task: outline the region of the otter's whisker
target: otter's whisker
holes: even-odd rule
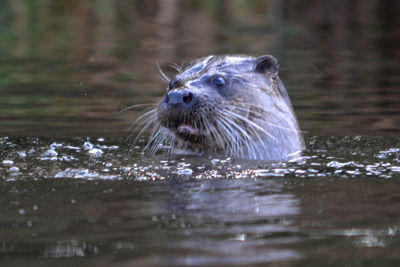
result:
[[[134,125],[138,125],[137,126],[133,131],[134,132],[137,128],[141,126],[143,122],[144,122],[153,116],[158,112],[157,109],[151,109],[145,112],[145,113],[141,115],[136,119],[134,123],[132,123],[128,129],[129,131]],[[141,122],[139,121],[144,120]]]
[[[160,147],[160,144],[163,144],[167,138],[168,137],[168,133],[162,128],[161,127],[154,137],[153,142],[152,140],[153,144],[152,147],[150,149],[148,154],[153,155],[157,152]]]
[[[224,145],[225,144],[224,139],[221,135],[217,128],[211,123],[210,124],[207,120],[207,124],[209,128],[210,132],[210,134],[214,139],[217,145],[217,147],[220,147]]]
[[[244,121],[245,122],[251,125],[256,128],[260,131],[264,133],[271,138],[271,139],[276,140],[274,136],[258,125],[252,121],[247,118],[240,116],[240,115],[233,112],[228,114],[234,116],[237,118]]]
[[[171,67],[178,72],[178,74],[182,73],[182,68],[177,64],[173,62],[170,62],[170,67]]]
[[[173,136],[169,135],[168,131],[166,131],[167,139],[169,138],[170,139],[169,144],[170,148],[169,146],[168,152],[171,153],[171,150],[172,152],[175,146],[175,144],[176,138]]]
[[[230,149],[233,156],[236,155],[240,155],[236,152],[239,151],[243,154],[244,153],[242,149],[240,149],[240,143],[242,142],[243,138],[239,135],[237,131],[233,132],[234,128],[232,128],[233,124],[235,124],[233,121],[229,120],[223,116],[220,116],[218,122],[221,124],[219,124],[226,133],[225,140],[227,140],[228,144],[231,144],[231,149]]]
[[[259,156],[262,156],[262,152],[260,150],[260,145],[257,146],[253,138],[244,130],[243,126],[240,126],[231,119],[230,118],[229,123],[229,124],[239,130],[244,137],[245,137],[247,146],[245,146],[249,148],[249,152],[251,155],[252,153],[254,158],[257,158],[257,154],[259,154]],[[254,129],[253,125],[249,125],[247,126],[248,132],[252,132],[253,136],[254,134],[257,140],[262,144],[262,147],[266,145],[264,141],[261,137],[259,133],[260,132],[255,129]],[[229,112],[231,113],[227,113],[227,115],[228,115],[234,112]],[[224,117],[229,118],[229,115]],[[243,117],[241,116],[241,118],[245,118]]]
[[[254,104],[247,103],[247,105],[241,102],[235,102],[227,104],[226,103],[226,107],[231,109],[233,110],[237,110],[248,111],[250,108],[250,112],[254,113],[256,115],[264,115],[269,113],[273,113],[273,110],[271,109],[267,109],[264,107]],[[257,112],[257,113],[254,112],[258,111]]]
[[[273,127],[287,131],[295,133],[298,133],[298,130],[297,129],[289,128],[274,124],[273,123],[267,122],[267,124]]]
[[[236,135],[238,140],[239,141],[245,145],[249,153],[253,155],[253,158],[256,158],[258,149],[253,139],[248,135],[246,131],[243,130],[243,127],[240,126],[235,122],[231,119],[230,119],[226,116],[225,115],[225,120],[228,122],[226,123],[232,127],[232,129],[238,129],[235,131],[239,131],[243,136],[242,136],[238,134]],[[239,146],[239,152],[240,150],[242,154],[244,149],[244,147],[243,146]]]
[[[161,68],[159,62],[157,62],[157,66],[158,70],[162,77],[165,81],[170,82],[171,79],[167,76]]]
[[[222,119],[220,120],[224,122],[227,128],[231,129],[230,132],[234,135],[235,139],[234,141],[235,147],[235,151],[237,150],[240,151],[241,156],[235,152],[234,151],[233,153],[243,157],[244,149],[245,148],[247,148],[249,153],[256,157],[257,149],[257,147],[254,141],[243,129],[243,127],[239,126],[233,119],[228,116],[227,117],[225,112],[220,112],[224,115],[219,117]],[[234,130],[235,132],[232,131]],[[240,132],[241,134],[238,133]]]
[[[157,104],[153,103],[146,103],[142,104],[136,104],[125,108],[119,111],[119,113],[126,112],[126,111],[141,107],[146,106],[157,106]]]
[[[153,134],[149,137],[147,145],[144,147],[143,151],[146,151],[150,146],[152,144],[156,143],[155,141],[163,132],[161,127],[158,123],[154,125],[153,128],[152,132]]]
[[[148,128],[157,121],[157,116],[153,116],[153,117],[149,119],[147,123],[145,124],[137,135],[133,143],[134,145],[142,135],[147,129]]]
[[[225,140],[228,147],[228,151],[230,151],[232,155],[236,153],[236,139],[235,141],[236,136],[225,126],[223,121],[221,120],[217,120],[216,123],[218,124],[222,131],[221,131],[224,138],[221,138]]]

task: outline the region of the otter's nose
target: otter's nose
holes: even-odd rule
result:
[[[168,105],[175,106],[180,106],[186,108],[191,108],[194,104],[196,101],[195,97],[193,93],[187,90],[174,90],[169,92],[166,96],[164,100]]]

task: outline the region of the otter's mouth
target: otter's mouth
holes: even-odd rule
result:
[[[175,130],[175,134],[179,137],[185,141],[188,141],[194,143],[200,142],[202,138],[202,134],[200,133],[200,129],[191,125],[182,123],[178,125],[178,126]]]

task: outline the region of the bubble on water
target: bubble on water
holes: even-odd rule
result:
[[[343,168],[341,167],[346,166],[346,163],[341,163],[337,161],[331,161],[326,164],[328,168],[329,167],[338,168]]]
[[[213,164],[215,164],[219,163],[220,160],[218,159],[212,159],[211,162]]]
[[[184,168],[186,169],[181,169],[177,171],[177,174],[180,175],[187,176],[191,176],[193,174],[193,170],[189,168]]]
[[[43,157],[39,159],[42,159],[40,160],[47,161],[56,161],[59,159],[56,157]]]
[[[133,168],[129,167],[125,167],[121,170],[123,170],[123,172],[128,172]]]
[[[79,147],[68,145],[64,147],[66,148],[64,149],[73,150],[81,150],[81,148]]]
[[[391,148],[385,151],[380,151],[380,153],[391,154],[396,153],[400,151],[400,148]]]
[[[59,159],[62,161],[67,161],[67,162],[76,160],[76,158],[72,156],[63,156]]]
[[[42,157],[48,157],[52,158],[53,157],[57,157],[58,155],[58,153],[52,148],[48,150],[42,154]]]
[[[93,173],[91,172],[87,169],[72,169],[68,168],[63,171],[57,173],[54,177],[57,178],[76,178],[93,179],[98,178],[100,177],[98,173]]]
[[[280,168],[276,168],[275,170],[274,168],[274,173],[279,174],[287,174],[291,172],[287,169]]]
[[[180,162],[176,165],[181,168],[186,167],[192,166],[191,165],[191,163]]]
[[[86,142],[85,141],[83,145],[84,149],[85,150],[89,150],[93,149],[94,146],[91,142],[87,141]]]
[[[1,162],[5,165],[10,165],[14,164],[14,161],[10,160],[4,160]]]
[[[376,158],[383,159],[385,159],[396,155],[399,154],[400,148],[391,148],[387,150],[379,151],[379,154],[376,155]]]
[[[282,173],[276,172],[272,170],[268,169],[255,169],[257,170],[253,170],[253,172],[255,177],[262,177],[279,176],[284,176],[284,174]]]
[[[400,172],[400,166],[391,166],[390,170],[391,168],[391,171],[396,172]]]
[[[18,152],[17,153],[20,158],[26,158],[27,155],[26,152],[22,151]]]
[[[84,170],[80,170],[76,171],[76,177],[82,177],[86,176],[89,172],[89,170],[87,169],[82,169]]]
[[[242,179],[247,178],[249,177],[248,173],[244,172],[237,172],[235,173],[234,174],[234,178],[237,179]]]
[[[101,149],[95,148],[91,148],[93,149],[90,149],[88,153],[93,156],[100,156],[104,153]]]
[[[60,143],[53,142],[50,146],[52,149],[56,149],[57,147],[61,147],[64,146]]]
[[[134,179],[137,181],[145,181],[150,180],[146,177],[144,176],[140,176]]]
[[[11,167],[9,170],[12,172],[18,172],[20,169],[17,167]]]

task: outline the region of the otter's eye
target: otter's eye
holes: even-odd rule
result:
[[[171,89],[173,89],[179,86],[179,84],[178,80],[174,79],[172,80],[171,80],[169,84],[169,89],[168,87],[169,91]]]
[[[221,77],[215,77],[212,81],[213,86],[219,89],[221,89],[225,87],[226,83],[225,79]]]

